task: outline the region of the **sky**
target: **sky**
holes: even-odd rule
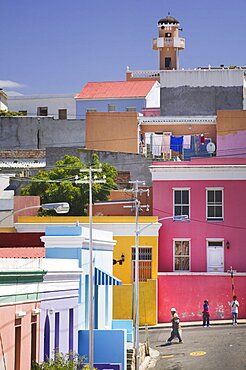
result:
[[[106,81],[124,81],[127,65],[132,70],[155,70],[159,68],[157,51],[152,50],[152,39],[158,36],[157,23],[159,19],[166,17],[168,13],[178,19],[183,30],[180,34],[186,41],[186,49],[180,52],[180,68],[195,68],[201,66],[235,65],[246,66],[246,0],[103,0],[0,0],[1,6],[0,86],[8,93],[14,92],[25,95],[78,93],[87,82]]]

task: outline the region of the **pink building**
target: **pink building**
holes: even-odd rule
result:
[[[246,158],[211,158],[207,159],[196,159],[189,162],[170,162],[154,163],[150,168],[152,173],[153,187],[153,214],[161,218],[188,214],[189,222],[179,222],[168,219],[163,221],[163,226],[160,230],[159,245],[159,266],[158,270],[159,294],[159,322],[170,321],[170,307],[175,306],[184,321],[201,320],[202,312],[202,306],[204,299],[208,299],[210,303],[211,319],[230,318],[231,314],[229,302],[232,298],[232,282],[231,275],[227,270],[233,269],[235,293],[240,301],[239,317],[246,317],[246,252],[245,248],[246,230],[246,219],[245,215],[246,203],[245,191],[246,187]]]

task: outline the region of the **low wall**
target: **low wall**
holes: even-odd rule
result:
[[[146,282],[139,282],[139,322],[141,326],[146,324],[151,325],[157,325],[157,280],[149,280]],[[128,320],[132,319],[132,284],[125,284],[121,286],[117,286],[117,289],[113,288],[113,319],[119,319]]]
[[[180,274],[170,275],[163,273],[158,275],[158,323],[170,322],[170,308],[175,307],[180,317],[181,321],[197,321],[202,320],[203,300],[208,298],[209,304],[209,308],[211,320],[230,319],[231,315],[230,303],[232,299],[232,284],[230,274]],[[240,304],[239,311],[239,318],[246,318],[246,274],[235,274],[234,281],[235,293]]]

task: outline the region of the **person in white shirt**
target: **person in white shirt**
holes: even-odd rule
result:
[[[239,301],[238,303],[237,298],[234,294],[233,299],[232,303],[231,301],[232,318],[232,323],[233,325],[237,325],[237,321],[238,313]]]

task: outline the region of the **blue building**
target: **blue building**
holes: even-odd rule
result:
[[[127,333],[126,329],[113,329],[112,320],[112,285],[121,285],[121,281],[112,276],[112,270],[113,250],[116,243],[111,232],[93,229],[93,279],[94,287],[93,291],[94,323],[94,364],[107,364],[112,363],[122,365],[122,370],[126,369],[126,355]],[[40,238],[45,243],[46,257],[51,258],[60,258],[63,264],[65,259],[77,259],[82,270],[80,281],[78,308],[78,353],[83,356],[84,354],[89,360],[89,229],[79,226],[51,226],[46,228],[45,236]]]
[[[86,116],[86,112],[96,111],[101,112],[121,112],[132,111],[141,112],[143,108],[160,108],[160,82],[148,80],[150,81],[138,80],[140,81],[126,81],[104,82],[88,82],[79,94],[75,96],[76,104],[76,118],[83,118]]]

